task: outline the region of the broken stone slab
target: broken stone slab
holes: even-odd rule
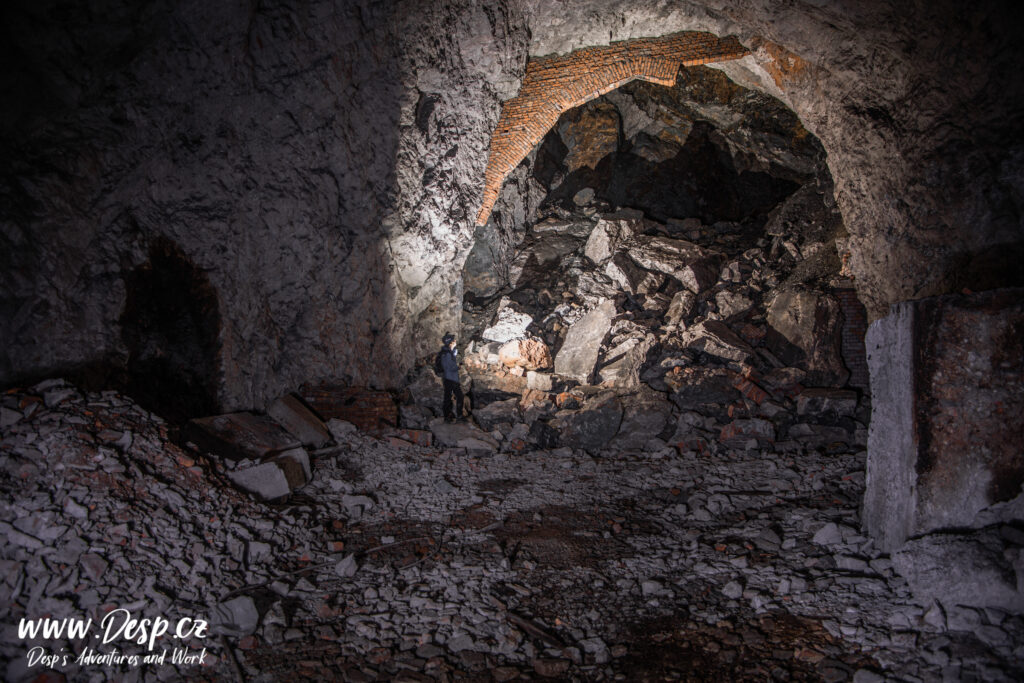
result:
[[[841,350],[841,315],[838,302],[830,295],[821,292],[808,290],[783,290],[776,293],[768,303],[767,320],[769,326],[766,343],[770,351],[788,365],[800,367],[807,371],[807,382],[819,386],[843,386],[850,375],[842,361]]]
[[[866,529],[883,550],[894,550],[907,538],[938,529],[975,526],[976,519],[1019,495],[1024,479],[1024,460],[1020,457],[1024,434],[1024,391],[1024,364],[1019,331],[1024,328],[1024,289],[1012,288],[967,295],[949,295],[893,305],[890,315],[871,323],[866,337],[873,407],[869,430],[863,519]]]
[[[348,517],[351,521],[358,521],[365,513],[373,508],[376,504],[374,500],[368,496],[362,495],[353,495],[343,494],[341,501],[342,505],[345,509]]]
[[[338,575],[344,578],[350,578],[354,576],[359,568],[354,553],[350,553],[337,563],[335,570]]]
[[[544,373],[533,371],[526,372],[527,387],[528,389],[548,392],[553,391],[555,383],[553,374],[548,373]]]
[[[617,253],[605,264],[603,272],[624,291],[633,295],[644,295],[657,291],[664,283],[666,278],[664,274],[650,271],[640,268],[624,253]]]
[[[852,417],[856,412],[858,400],[857,391],[848,390],[821,388],[809,388],[803,390],[797,397],[797,414],[802,415],[824,415],[829,414],[840,417]]]
[[[753,307],[754,303],[743,291],[734,291],[730,289],[725,289],[715,294],[715,302],[717,306],[719,314],[726,320],[734,320],[740,318],[749,311]]]
[[[1024,612],[1024,564],[1019,560],[1015,563],[1007,559],[1006,546],[995,529],[991,528],[969,534],[937,533],[910,540],[892,555],[894,569],[906,579],[914,596],[925,605],[936,599],[944,605],[957,605],[981,608],[995,608],[1019,614]]]
[[[625,246],[626,252],[635,263],[645,269],[663,273],[678,280],[685,288],[697,294],[717,283],[719,270],[718,264],[719,258],[717,253],[706,250],[692,242],[664,237],[653,237],[641,235],[633,239]]]
[[[472,424],[464,423],[448,423],[441,419],[436,419],[430,423],[430,428],[435,438],[439,444],[448,447],[455,447],[496,450],[498,446],[498,442],[488,434]]]
[[[684,289],[674,294],[670,302],[665,317],[665,323],[669,326],[676,326],[687,321],[692,312],[696,302],[696,296],[693,292]]]
[[[587,238],[593,230],[595,224],[592,219],[581,219],[577,218],[565,219],[554,217],[549,217],[531,227],[530,232],[536,235],[545,235],[550,233],[561,234],[568,234],[580,238]]]
[[[558,445],[584,449],[592,453],[606,447],[618,431],[622,420],[623,411],[621,403],[613,393],[607,392],[598,395],[586,401],[580,409],[559,411],[548,424],[558,432]]]
[[[274,401],[267,409],[267,414],[298,439],[303,445],[319,448],[324,447],[331,442],[331,436],[325,425],[302,401],[292,394],[287,394]]]
[[[270,461],[249,467],[227,472],[228,479],[239,488],[260,498],[265,501],[274,501],[288,496],[293,490],[305,484],[309,480],[305,475],[301,461],[294,457],[290,456],[279,462]]]
[[[259,613],[251,596],[243,595],[218,604],[211,609],[209,617],[211,633],[231,637],[241,637],[254,633],[259,623]]]
[[[555,373],[561,376],[587,383],[593,373],[596,364],[601,343],[609,331],[612,319],[616,313],[615,303],[611,300],[605,300],[570,327],[563,343],[555,358]]]
[[[642,220],[633,218],[617,219],[609,217],[603,217],[597,224],[591,232],[584,248],[584,255],[596,264],[601,265],[615,254],[621,244],[633,238],[635,234],[642,230]]]
[[[183,429],[185,439],[192,442],[202,450],[228,459],[237,460],[249,459],[260,461],[271,455],[301,446],[299,441],[271,418],[246,412],[228,414],[190,420]]]
[[[509,341],[500,347],[498,354],[500,362],[507,367],[518,367],[528,370],[537,370],[550,369],[553,365],[550,351],[547,345],[543,340],[533,337]]]
[[[305,485],[312,477],[311,467],[308,454],[304,448],[296,448],[285,452],[271,458],[270,462],[279,466],[284,473],[289,486],[293,491]]]
[[[620,352],[615,360],[601,367],[598,374],[603,385],[629,390],[638,388],[641,384],[640,371],[647,359],[648,353],[657,341],[654,335],[648,335],[644,338],[627,340],[620,348]],[[614,352],[609,352],[609,356],[614,356]]]
[[[715,320],[707,320],[687,328],[681,335],[682,341],[687,347],[728,360],[743,362],[749,360],[754,353],[753,349],[737,335],[723,322]]]
[[[356,426],[349,422],[335,418],[331,418],[326,425],[331,435],[334,440],[340,442],[347,436],[357,431]]]

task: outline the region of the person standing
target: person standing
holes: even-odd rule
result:
[[[463,413],[464,397],[459,376],[456,340],[453,334],[447,332],[442,339],[443,346],[436,359],[436,365],[440,367],[443,384],[443,411],[446,422],[463,421]],[[454,398],[454,411],[452,404]]]

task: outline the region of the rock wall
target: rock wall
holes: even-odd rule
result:
[[[5,104],[0,137],[5,159],[0,219],[1,383],[92,366],[123,369],[131,360],[119,324],[127,301],[126,277],[149,263],[150,246],[159,239],[169,244],[207,278],[221,316],[211,380],[222,409],[257,406],[306,380],[331,379],[389,385],[421,354],[435,345],[434,331],[457,323],[462,296],[458,271],[469,245],[485,160],[483,151],[498,114],[500,97],[514,94],[525,59],[525,25],[501,2],[376,3],[355,1],[339,3],[116,3],[96,14],[72,7],[50,10],[23,2],[5,8],[10,69],[1,84]]]

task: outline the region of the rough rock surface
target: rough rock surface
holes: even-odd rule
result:
[[[4,12],[18,66],[3,79],[5,110],[0,127],[6,159],[0,292],[6,302],[0,334],[0,381],[92,364],[122,366],[154,339],[125,340],[118,322],[132,293],[132,272],[149,267],[151,247],[160,239],[177,245],[191,271],[207,279],[218,307],[206,360],[214,366],[212,397],[222,410],[260,408],[284,390],[315,379],[395,386],[416,359],[433,348],[443,331],[457,328],[462,292],[458,277],[470,242],[488,141],[502,98],[514,93],[525,62],[526,29],[522,14],[499,2],[487,7],[468,2],[405,3],[313,2],[294,7],[272,3],[254,7],[156,1],[140,11],[69,12],[59,25],[22,2]],[[186,375],[189,358],[174,364],[171,374]]]

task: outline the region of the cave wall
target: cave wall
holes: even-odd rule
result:
[[[111,1],[91,8],[63,2],[7,4],[3,12],[8,63],[15,66],[4,75],[0,141],[6,163],[0,188],[0,316],[0,384],[100,363],[121,369],[132,362],[118,324],[128,300],[125,284],[158,239],[173,243],[205,275],[217,296],[221,320],[214,384],[221,409],[258,406],[309,379],[334,379],[382,385],[395,384],[416,356],[437,345],[436,330],[457,325],[461,296],[458,266],[468,249],[487,139],[498,115],[499,95],[512,95],[525,60],[525,29],[502,2],[381,3],[377,2],[236,3],[154,2],[143,4]]]
[[[458,320],[462,265],[471,245],[489,142],[502,102],[516,94],[528,55],[563,54],[577,47],[690,29],[738,37],[753,55],[718,66],[733,78],[781,97],[824,145],[849,237],[850,269],[873,319],[895,302],[964,287],[995,286],[1019,277],[1024,147],[1019,141],[1024,83],[1016,76],[1022,48],[1013,29],[1021,11],[1006,2],[902,4],[867,2],[832,9],[814,2],[621,0],[511,0],[378,3],[367,0],[216,4],[110,0],[88,6],[55,0],[4,5],[5,61],[15,66],[1,76],[0,144],[5,159],[0,186],[0,383],[99,361],[124,366],[128,353],[117,325],[126,301],[124,277],[144,263],[153,239],[168,238],[209,278],[221,313],[217,391],[222,408],[257,406],[306,380],[328,378],[390,386]]]

